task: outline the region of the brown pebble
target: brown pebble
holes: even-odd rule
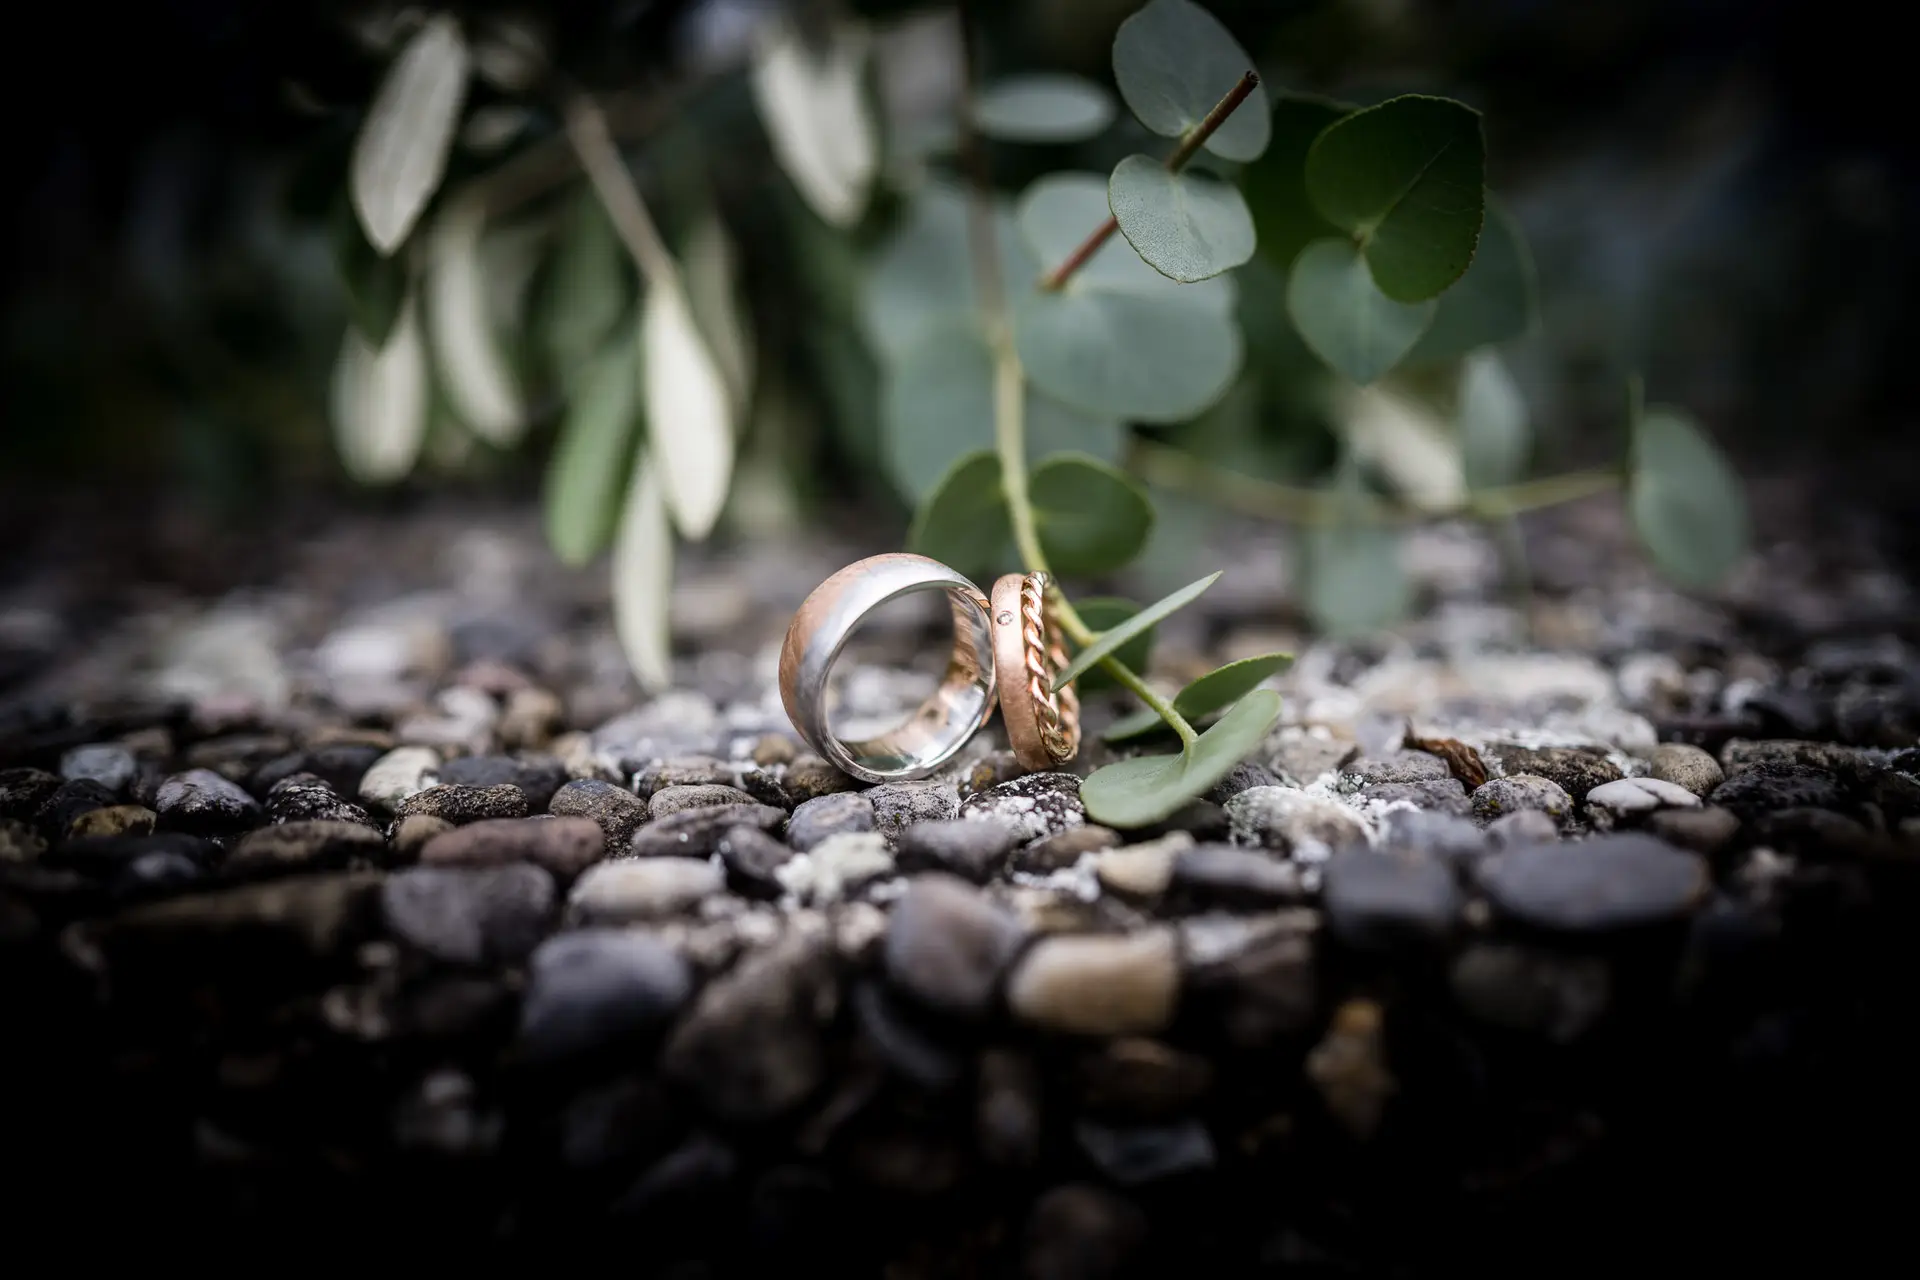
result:
[[[782,734],[770,733],[762,736],[756,741],[752,750],[751,757],[755,763],[763,767],[790,763],[797,757],[798,749],[792,738]]]
[[[605,836],[600,826],[588,817],[569,816],[522,819],[487,820],[449,829],[432,837],[419,852],[422,865],[483,867],[529,861],[546,869],[564,884],[601,859],[605,850]]]
[[[139,835],[152,833],[158,817],[152,810],[138,805],[116,805],[85,812],[76,817],[68,827],[67,836],[76,839],[96,836]]]
[[[401,862],[412,862],[419,857],[424,846],[440,834],[455,830],[454,825],[445,819],[425,814],[414,814],[401,819],[396,826],[391,843],[396,855]]]

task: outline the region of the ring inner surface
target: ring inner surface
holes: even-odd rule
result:
[[[983,607],[959,588],[945,586],[953,621],[954,644],[941,684],[902,724],[884,733],[862,739],[837,741],[856,764],[875,773],[900,774],[936,763],[955,752],[984,720],[992,693],[989,660],[991,637],[988,615]]]

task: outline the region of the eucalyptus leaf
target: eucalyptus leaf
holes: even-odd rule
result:
[[[1339,233],[1340,229],[1322,216],[1308,196],[1303,175],[1308,150],[1321,132],[1354,108],[1323,99],[1278,94],[1272,118],[1273,140],[1261,157],[1245,169],[1241,183],[1257,232],[1259,257],[1284,269],[1310,241]]]
[[[1011,528],[999,460],[992,452],[978,452],[959,459],[918,507],[907,539],[908,550],[943,562],[969,578],[985,581],[1014,560],[1010,552]]]
[[[951,183],[930,181],[912,194],[902,219],[877,250],[866,273],[860,299],[862,330],[874,351],[890,361],[920,344],[932,330],[949,328],[956,318],[976,325],[980,307],[972,261],[965,191]],[[1011,290],[1036,277],[1039,268],[1016,229],[1012,212],[1005,202],[996,202],[991,225],[1003,279]]]
[[[1213,787],[1261,744],[1280,714],[1281,700],[1274,690],[1255,689],[1180,754],[1138,757],[1104,766],[1085,778],[1080,794],[1090,820],[1121,830],[1159,822]]]
[[[381,255],[391,255],[403,244],[442,180],[468,85],[470,56],[457,19],[443,12],[428,19],[393,61],[374,96],[354,146],[349,173],[349,197],[371,244]]]
[[[1240,367],[1244,348],[1232,312],[1236,289],[1227,275],[1192,284],[1176,283],[1149,266],[1126,243],[1112,237],[1057,291],[1015,290],[1014,331],[1016,346],[1032,382],[1062,401],[1101,416],[1145,422],[1176,422],[1195,416],[1227,391]],[[1015,216],[1032,257],[1049,268],[1062,262],[1109,214],[1106,181],[1097,174],[1054,174],[1032,185],[1022,197]]]
[[[1537,311],[1535,266],[1522,232],[1512,215],[1490,197],[1479,243],[1467,272],[1440,296],[1433,322],[1404,361],[1409,365],[1435,363],[1459,358],[1480,347],[1518,338],[1532,326]]]
[[[957,314],[926,330],[914,345],[897,353],[882,374],[883,453],[891,480],[906,498],[917,502],[938,484],[958,458],[973,452],[994,450],[993,358],[976,318]],[[1025,403],[1025,439],[1030,460],[1061,451],[1078,451],[1107,462],[1118,461],[1124,447],[1124,432],[1118,422],[1081,412],[1028,385]]]
[[[1530,442],[1527,406],[1517,384],[1499,356],[1493,351],[1482,351],[1468,357],[1462,367],[1456,415],[1465,480],[1470,489],[1483,489],[1512,483],[1524,475],[1527,467]]]
[[[1103,88],[1081,77],[1051,72],[1006,77],[987,86],[974,102],[973,123],[984,135],[1008,141],[1035,143],[1061,143],[1081,141],[1099,134],[1112,122],[1115,113],[1114,102]]]
[[[633,467],[633,448],[640,436],[638,342],[623,335],[611,342],[585,367],[577,391],[570,399],[544,480],[544,503],[548,541],[562,563],[583,565],[605,548],[616,530],[627,479]]]
[[[1655,408],[1635,423],[1632,447],[1632,472],[1626,507],[1636,533],[1662,574],[1688,590],[1706,590],[1720,583],[1749,552],[1750,519],[1743,487],[1719,449],[1691,417],[1674,408]]]
[[[1306,190],[1324,217],[1361,240],[1369,269],[1384,295],[1408,304],[1435,297],[1462,276],[1473,258],[1483,218],[1485,158],[1480,116],[1474,109],[1449,99],[1408,94],[1351,114],[1329,126],[1308,151],[1305,170]]]
[[[1293,662],[1292,654],[1276,652],[1230,662],[1192,681],[1177,694],[1173,702],[1174,710],[1192,723],[1236,702],[1266,679]],[[1172,730],[1153,708],[1146,708],[1117,722],[1101,735],[1104,741],[1116,743],[1147,736],[1158,730]]]
[[[1108,597],[1095,597],[1075,601],[1075,608],[1083,623],[1097,634],[1112,630],[1140,612],[1138,604],[1130,600]],[[1150,625],[1122,645],[1110,655],[1123,665],[1137,672],[1145,672],[1151,659],[1154,631]],[[1117,681],[1097,664],[1077,677],[1077,687],[1082,694],[1119,687]]]
[[[1289,313],[1306,344],[1331,366],[1357,383],[1369,383],[1394,367],[1409,352],[1432,319],[1437,305],[1432,300],[1409,304],[1392,299],[1380,291],[1354,244],[1330,237],[1310,244],[1297,258],[1288,277],[1287,300]]]
[[[1122,98],[1144,126],[1165,137],[1180,137],[1198,125],[1256,64],[1216,17],[1190,0],[1153,0],[1122,22],[1113,40],[1113,70]],[[1229,116],[1203,145],[1223,159],[1245,162],[1259,157],[1270,138],[1270,108],[1263,88],[1259,87]]]
[[[1343,636],[1389,626],[1404,617],[1411,602],[1411,589],[1399,558],[1400,542],[1392,528],[1367,519],[1358,468],[1350,462],[1344,467],[1334,489],[1342,499],[1336,519],[1332,523],[1307,529],[1303,541],[1305,607],[1314,624],[1326,635]]]
[[[1110,207],[1120,229],[1142,259],[1169,278],[1186,283],[1208,279],[1247,261],[1255,250],[1255,233],[1252,217],[1238,189],[1226,183],[1185,173],[1170,173],[1163,164],[1138,154],[1123,159],[1112,173],[1109,185]]]
[[[1145,545],[1155,516],[1145,490],[1131,477],[1104,462],[1085,455],[1061,454],[1047,458],[1030,474],[1029,491],[1039,540],[1052,570],[1060,575],[1090,576],[1113,572],[1129,563]]]
[[[1100,634],[1093,643],[1078,652],[1054,681],[1053,687],[1056,691],[1071,682],[1102,659],[1113,654],[1128,642],[1187,605],[1204,593],[1221,575],[1220,570],[1165,597]]]

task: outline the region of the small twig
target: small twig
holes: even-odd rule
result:
[[[1200,123],[1186,133],[1177,147],[1166,159],[1165,168],[1169,173],[1178,172],[1259,84],[1258,74],[1250,69],[1242,78],[1209,112]],[[1117,218],[1109,216],[1056,268],[1041,279],[1040,287],[1048,291],[1056,291],[1099,250],[1118,228]]]
[[[1624,478],[1615,468],[1581,471],[1470,493],[1459,505],[1440,509],[1417,508],[1366,496],[1361,504],[1320,490],[1286,485],[1217,468],[1179,449],[1136,439],[1130,448],[1129,466],[1146,481],[1163,487],[1201,495],[1224,506],[1261,518],[1308,525],[1327,525],[1357,517],[1373,524],[1404,524],[1458,517],[1495,521],[1619,488]]]
[[[629,172],[614,143],[605,116],[585,93],[573,92],[567,98],[564,116],[566,134],[609,219],[651,288],[678,286],[679,269],[643,202]]]

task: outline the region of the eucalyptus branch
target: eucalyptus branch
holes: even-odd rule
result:
[[[963,98],[959,115],[959,147],[969,161],[968,204],[972,266],[984,327],[993,356],[995,444],[1002,471],[1002,483],[1019,556],[1029,572],[1047,571],[1047,560],[1040,542],[1028,487],[1024,433],[1025,377],[1011,333],[994,234],[989,177],[973,131],[971,106],[977,78],[971,46],[972,20],[970,0],[959,0],[961,41],[964,53]],[[1148,686],[1144,679],[1115,657],[1102,658],[1099,666],[1156,712],[1188,746],[1197,740],[1197,733],[1183,716]],[[1096,639],[1054,578],[1048,594],[1056,620],[1068,637],[1083,648]],[[1226,115],[1217,108],[1207,120]],[[1251,91],[1250,83],[1240,97]]]
[[[1437,509],[1419,508],[1368,496],[1356,509],[1349,499],[1309,488],[1287,485],[1218,468],[1177,448],[1136,439],[1129,450],[1129,467],[1147,483],[1205,497],[1244,514],[1296,524],[1329,525],[1358,517],[1367,523],[1396,525],[1459,517],[1491,521],[1510,519],[1526,512],[1617,489],[1625,482],[1622,471],[1612,468],[1580,471],[1474,492],[1452,507]]]
[[[1248,70],[1241,79],[1208,113],[1206,117],[1183,136],[1180,143],[1164,162],[1169,173],[1178,172],[1260,83],[1256,71]],[[1042,278],[1040,288],[1057,292],[1077,270],[1088,262],[1118,228],[1117,218],[1109,216],[1057,267]]]

